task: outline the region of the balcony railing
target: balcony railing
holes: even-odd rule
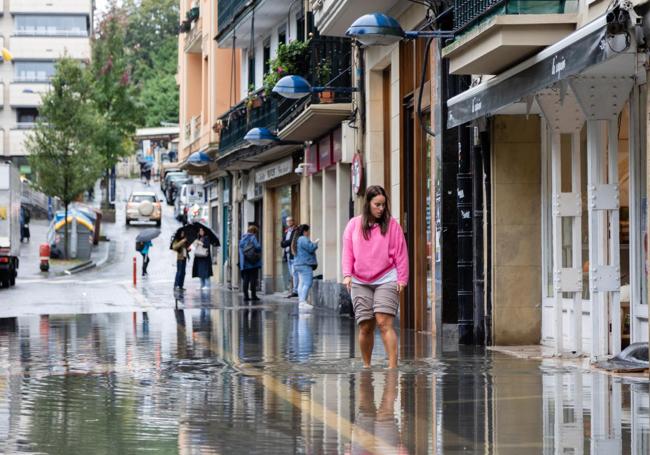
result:
[[[263,97],[263,90],[259,90],[256,94],[259,100],[258,105],[254,105],[249,108],[246,107],[248,101],[243,101],[234,107],[220,118],[221,129],[219,147],[219,154],[222,156],[235,149],[244,145],[244,136],[251,128],[258,127],[264,127],[274,131],[277,127],[277,102],[274,97]]]
[[[309,43],[309,49],[305,67],[301,75],[314,86],[351,87],[351,41],[345,38],[321,36],[312,38]],[[283,99],[278,102],[278,129],[281,130],[297,117],[309,105],[322,103],[320,94],[313,94],[300,100]],[[329,63],[331,69],[329,81],[320,81],[317,77],[319,65],[323,62]],[[330,102],[339,103],[351,103],[351,93],[334,93],[334,98]]]
[[[185,124],[184,129],[184,139],[186,143],[186,145],[190,143],[191,138],[192,134],[192,122],[190,121]]]
[[[190,31],[186,34],[184,50],[187,53],[200,53],[201,50],[202,28],[201,22],[196,21],[192,23]]]
[[[218,0],[218,30],[221,32],[225,30],[239,14],[243,10],[248,6],[256,4],[256,0]]]
[[[456,33],[462,32],[488,18],[494,15],[501,14],[541,14],[564,13],[568,4],[575,0],[454,0],[454,29]]]

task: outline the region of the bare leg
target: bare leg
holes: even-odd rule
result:
[[[388,368],[397,368],[397,336],[393,326],[394,316],[383,313],[375,313],[375,315],[385,349],[388,359]]]
[[[370,319],[359,323],[359,333],[358,338],[364,366],[368,368],[371,364],[371,358],[374,345],[374,333],[376,325],[375,319]]]

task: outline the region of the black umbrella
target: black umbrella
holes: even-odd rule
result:
[[[176,239],[180,236],[180,232],[184,231],[189,244],[198,238],[198,233],[200,228],[203,228],[205,232],[209,239],[211,245],[218,247],[220,246],[220,242],[217,235],[214,230],[200,222],[193,222],[182,227],[178,229],[175,235]]]
[[[144,242],[149,241],[159,236],[161,232],[161,230],[156,228],[147,228],[142,231],[137,235],[136,240],[136,241],[140,242]]]

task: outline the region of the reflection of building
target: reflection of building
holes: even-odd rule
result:
[[[49,89],[49,81],[55,70],[55,60],[65,54],[72,58],[87,61],[90,57],[90,36],[93,25],[93,0],[54,2],[46,0],[10,0],[0,5],[0,28],[2,36],[0,44],[10,50],[14,58],[13,63],[5,62],[0,65],[1,82],[0,87],[0,105],[4,105],[0,118],[0,159],[5,158],[11,159],[21,169],[21,173],[27,174],[31,172],[26,158],[25,137],[34,126],[42,96]]]

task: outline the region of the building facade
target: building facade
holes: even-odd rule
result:
[[[2,45],[12,53],[14,60],[10,63],[6,62],[0,66],[2,85],[0,91],[0,103],[5,107],[0,113],[0,156],[13,162],[20,168],[23,174],[30,174],[24,142],[27,135],[34,126],[38,113],[41,97],[49,88],[49,81],[55,70],[55,60],[64,55],[83,61],[90,61],[90,40],[93,24],[93,0],[82,1],[68,0],[55,2],[43,0],[11,0],[0,2],[0,29],[2,36]]]

